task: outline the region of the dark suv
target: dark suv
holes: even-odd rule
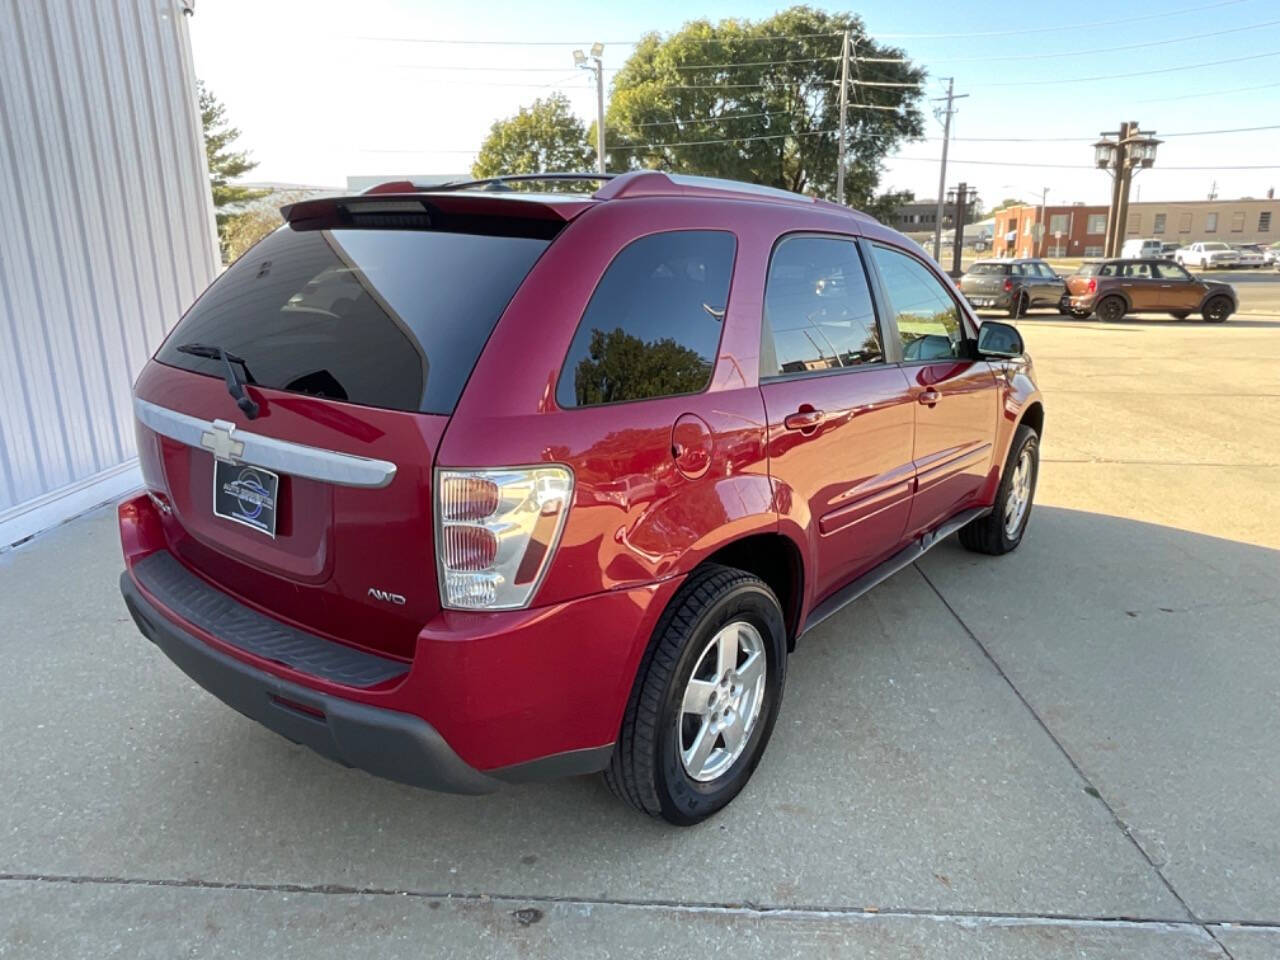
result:
[[[750,185],[641,171],[608,179],[594,195],[507,191],[514,178],[419,191],[407,182],[285,208],[286,223],[227,270],[185,314],[135,383],[135,406],[146,493],[120,505],[125,600],[141,631],[201,685],[249,717],[340,762],[409,784],[479,794],[505,783],[602,770],[615,793],[643,812],[687,825],[728,804],[757,766],[779,711],[789,653],[806,632],[955,530],[969,549],[1000,555],[1019,545],[1034,498],[1043,410],[1017,330],[995,321],[979,326],[948,279],[901,235],[840,206]]]

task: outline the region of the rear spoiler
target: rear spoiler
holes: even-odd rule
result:
[[[518,193],[426,193],[417,191],[309,199],[281,207],[280,212],[285,221],[296,229],[303,230],[342,228],[385,229],[419,229],[551,238],[566,224],[594,203],[589,197],[578,198],[537,196]]]

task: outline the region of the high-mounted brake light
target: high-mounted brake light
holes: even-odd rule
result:
[[[529,604],[556,548],[572,500],[573,474],[564,466],[541,466],[537,467],[472,470],[443,469],[436,472],[437,551],[442,604],[448,608],[493,610],[520,608]]]

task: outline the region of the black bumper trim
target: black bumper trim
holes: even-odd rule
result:
[[[478,794],[493,792],[502,784],[502,770],[484,774],[465,763],[434,728],[419,717],[335,697],[286,681],[218,651],[163,616],[144,596],[127,570],[119,581],[125,602],[138,628],[196,683],[241,713],[289,739],[342,764],[409,785],[453,793]],[[322,716],[295,709],[280,700],[295,703]]]
[[[402,678],[410,671],[407,663],[360,650],[308,633],[258,612],[196,576],[168,551],[160,550],[137,562],[131,573],[144,590],[179,618],[228,644],[257,657],[282,664],[301,673],[346,686],[371,687]]]

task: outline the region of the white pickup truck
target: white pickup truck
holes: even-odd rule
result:
[[[1209,269],[1233,267],[1237,265],[1239,260],[1238,252],[1224,242],[1211,242],[1195,242],[1177,251],[1174,258],[1178,264],[1187,267],[1196,267],[1207,270]]]

